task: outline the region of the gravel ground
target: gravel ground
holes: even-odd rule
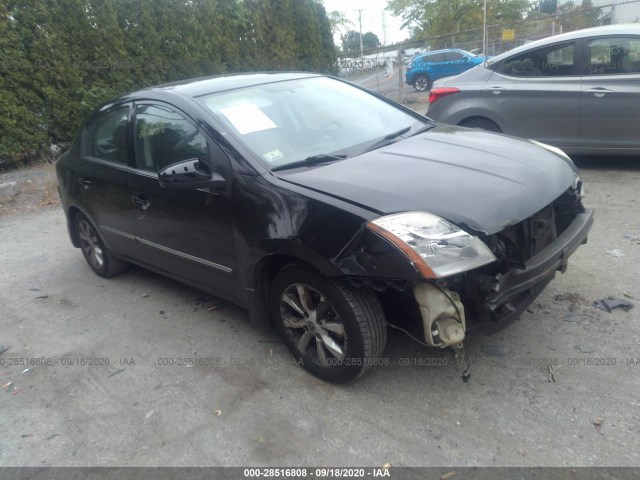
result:
[[[571,258],[568,273],[557,277],[518,322],[494,336],[476,335],[466,341],[473,363],[470,383],[463,383],[449,351],[428,350],[392,330],[385,355],[391,365],[378,367],[356,383],[340,387],[321,382],[291,363],[288,353],[272,332],[252,329],[245,310],[137,267],[109,281],[95,276],[84,263],[81,253],[70,245],[61,208],[50,205],[0,217],[0,344],[8,348],[0,357],[0,466],[184,466],[281,465],[454,466],[640,466],[640,308],[608,313],[593,307],[592,302],[612,295],[640,305],[640,161],[636,159],[600,159],[581,162],[589,206],[596,208],[596,221],[588,243]],[[555,363],[553,383],[544,361]],[[607,254],[617,248],[624,256]]]
[[[43,163],[31,167],[27,167],[0,174],[0,216],[30,211],[48,205],[59,204],[59,199],[57,191],[54,165],[49,163]],[[1,184],[14,184],[9,186],[10,193],[4,190]]]

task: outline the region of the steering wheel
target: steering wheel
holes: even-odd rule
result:
[[[320,132],[315,143],[317,143],[322,140],[327,139],[331,140],[335,140],[337,135],[339,132],[342,125],[341,123],[335,120],[331,120],[318,128],[317,130]]]

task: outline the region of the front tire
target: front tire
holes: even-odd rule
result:
[[[302,266],[288,266],[277,273],[272,283],[270,298],[270,311],[276,327],[288,349],[300,364],[313,375],[331,383],[346,383],[362,375],[370,366],[375,365],[385,346],[387,335],[386,323],[382,307],[376,295],[368,289],[357,289],[343,282],[325,278],[318,273]]]
[[[416,76],[414,83],[414,88],[419,92],[423,92],[432,89],[433,82],[429,76],[422,74]]]
[[[98,275],[105,278],[111,277],[123,272],[129,268],[128,263],[115,257],[108,249],[92,224],[83,214],[77,213],[74,219],[75,231],[84,257],[92,270]]]

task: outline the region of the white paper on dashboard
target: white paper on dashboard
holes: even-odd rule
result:
[[[253,132],[276,128],[276,124],[256,106],[252,104],[244,104],[235,106],[223,108],[220,111],[242,135]]]

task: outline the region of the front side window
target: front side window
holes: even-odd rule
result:
[[[231,133],[269,167],[280,167],[318,155],[336,154],[351,156],[362,153],[368,147],[388,135],[406,129],[407,134],[411,128],[425,125],[417,118],[366,92],[343,82],[323,77],[314,77],[257,85],[217,94],[205,95],[198,99],[219,121]]]
[[[628,37],[613,37],[609,38],[590,39],[588,42],[589,62],[589,74],[594,75],[621,74],[640,73],[640,38]]]
[[[540,48],[525,52],[510,58],[503,60],[503,73],[513,76],[522,77],[546,77],[567,76],[574,75],[575,49],[575,43],[565,43]]]
[[[149,171],[156,172],[176,162],[197,158],[206,163],[208,158],[208,148],[206,139],[193,125],[180,114],[165,106],[157,105],[136,105],[136,124],[135,135],[136,139],[137,164],[138,168]]]
[[[85,146],[85,154],[91,157],[118,163],[123,164],[127,164],[128,152],[128,118],[130,109],[129,105],[124,105],[116,108],[105,113],[96,118],[87,129],[87,138]]]

